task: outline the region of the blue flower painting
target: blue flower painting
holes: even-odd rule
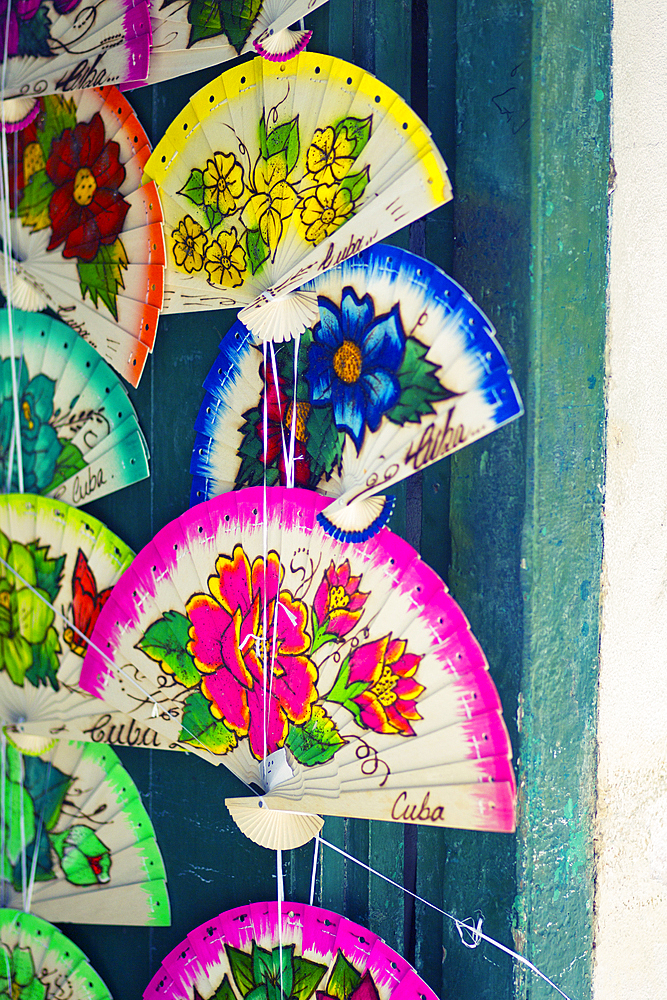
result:
[[[21,434],[21,447],[23,464],[24,490],[40,494],[53,480],[58,459],[63,449],[63,445],[49,421],[52,420],[55,383],[42,373],[31,379],[25,361],[16,364],[18,385],[18,404]],[[14,422],[14,408],[11,389],[12,383],[10,358],[0,361],[0,483],[3,490],[18,491],[18,475],[15,450],[12,446]],[[8,484],[10,455],[13,457],[11,479]]]
[[[318,300],[320,320],[312,332],[313,340],[308,353],[308,376],[311,404],[315,407],[332,406],[336,425],[350,435],[359,453],[367,426],[372,433],[376,431],[384,414],[395,406],[402,394],[398,374],[404,356],[406,337],[402,326],[398,303],[387,313],[376,317],[372,297],[367,294],[360,300],[351,287],[345,287],[340,307],[321,295]]]

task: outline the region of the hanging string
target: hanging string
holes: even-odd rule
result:
[[[290,487],[290,472],[288,464],[288,450],[284,430],[284,425],[280,395],[277,366],[273,341],[270,346],[271,361],[275,394],[277,403],[283,455],[285,465],[286,483],[286,487]],[[268,382],[265,392],[265,397],[268,390]],[[265,379],[266,377],[266,366],[265,368]],[[266,441],[265,448],[268,444]]]
[[[293,369],[293,395],[290,436],[288,459],[286,465],[290,473],[290,481],[286,484],[292,488],[295,484],[295,448],[296,432],[298,412],[297,392],[298,370],[298,357],[301,335],[297,334],[294,338]]]
[[[283,971],[283,945],[282,912],[282,905],[284,901],[284,879],[282,859],[282,850],[278,849],[276,852],[277,870],[277,905],[278,927],[279,960],[280,978],[280,999],[284,1000]]]
[[[320,830],[315,835],[314,841],[313,862],[312,861],[310,888],[309,904],[313,906],[314,898],[317,866],[320,848]]]
[[[14,342],[12,295],[12,277],[10,263],[13,257],[11,232],[9,164],[6,125],[6,108],[4,102],[5,91],[12,3],[8,1],[6,14],[0,97],[1,189],[3,236],[3,258],[7,306],[7,312],[14,421],[11,443],[16,442],[15,449],[19,492],[24,492],[23,463],[21,445],[20,411]],[[7,492],[11,491],[14,455],[10,453],[8,468]]]
[[[483,941],[500,950],[524,966],[548,984],[566,1000],[572,1000],[556,984],[543,973],[529,960],[482,932],[482,918],[473,924],[466,920],[461,920],[415,893],[336,846],[320,837],[320,842],[345,858],[415,899],[419,902],[441,914],[454,923],[462,943],[465,947],[474,949]]]
[[[84,641],[86,645],[93,649],[116,674],[120,674],[141,693],[145,700],[153,703],[153,709],[156,714],[166,714],[172,721],[179,721],[177,716],[161,707],[160,703],[134,678],[119,666],[63,613],[53,605],[14,568],[5,559],[0,556],[0,563],[35,596],[40,600],[69,628]],[[181,720],[179,724],[183,732],[208,752],[206,745]],[[246,782],[241,777],[240,779],[254,795],[260,794]]]

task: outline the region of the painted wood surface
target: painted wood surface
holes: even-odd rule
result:
[[[609,95],[608,0],[526,3],[512,0],[334,0],[312,17],[313,49],[356,61],[401,93],[428,122],[449,164],[456,201],[395,239],[453,272],[493,319],[527,405],[526,418],[402,485],[393,524],[449,582],[487,653],[512,735],[522,792],[518,837],[428,830],[330,818],[323,829],[328,840],[460,918],[483,916],[485,932],[526,954],[577,1000],[590,995],[593,868],[594,740],[601,537],[605,249]],[[189,756],[128,748],[119,754],[144,795],[167,864],[174,925],[164,930],[62,926],[90,957],[119,1000],[137,999],[162,958],[192,927],[224,908],[276,895],[275,858],[237,833],[222,800],[243,791],[230,773]],[[152,479],[89,507],[135,549],[187,507],[190,487],[189,461],[201,384],[233,315],[162,318],[156,348],[138,391],[131,392],[152,452]],[[554,996],[547,985],[516,972],[510,958],[487,947],[464,949],[452,923],[324,847],[318,872],[316,900],[365,924],[410,958],[443,1000]],[[154,143],[193,92],[217,73],[208,71],[129,95]],[[310,844],[284,857],[287,896],[307,900],[313,853]]]

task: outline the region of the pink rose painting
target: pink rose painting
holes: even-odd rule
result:
[[[208,581],[210,594],[194,594],[186,608],[191,625],[188,649],[198,670],[204,675],[201,690],[211,704],[211,711],[240,737],[248,736],[253,756],[259,759],[284,745],[290,723],[302,724],[310,717],[312,704],[317,700],[317,668],[307,654],[311,642],[306,630],[307,607],[280,587],[284,573],[276,552],[269,553],[266,565],[260,556],[251,565],[241,545],[235,547],[232,556],[220,556],[216,562],[216,572]],[[272,677],[267,676],[272,665]]]

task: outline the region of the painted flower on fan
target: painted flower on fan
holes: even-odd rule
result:
[[[191,625],[187,648],[203,678],[200,689],[211,703],[211,712],[240,737],[248,736],[253,755],[258,759],[284,745],[290,723],[302,724],[309,719],[312,705],[317,698],[317,669],[307,654],[311,642],[306,631],[307,613],[305,605],[288,591],[280,589],[284,571],[276,552],[270,552],[266,564],[261,556],[251,564],[242,547],[237,544],[231,556],[222,555],[216,560],[215,574],[209,577],[209,594],[195,594],[187,604],[186,609]]]
[[[208,274],[208,279],[211,284],[232,287],[237,287],[243,284],[244,280],[243,276],[247,269],[246,253],[238,240],[236,229],[232,227],[229,232],[222,232],[217,239],[210,242],[206,248],[205,257],[205,268]]]
[[[305,239],[316,245],[337,230],[347,220],[354,210],[355,204],[348,189],[335,184],[318,184],[313,193],[304,198],[301,210],[301,221],[306,228]]]
[[[59,859],[61,867],[67,881],[75,885],[88,885],[105,884],[110,881],[111,858],[109,850],[92,829],[84,825],[74,825],[59,833],[51,834],[50,841]]]
[[[348,138],[347,128],[343,127],[337,136],[331,126],[321,130],[315,130],[312,142],[307,151],[306,158],[306,165],[308,173],[312,174],[315,181],[319,184],[331,185],[343,179],[349,171],[354,159],[355,142]]]
[[[406,640],[392,639],[391,632],[383,638],[358,646],[344,663],[332,689],[326,696],[326,700],[340,703],[351,712],[360,726],[384,734],[399,734],[406,737],[415,735],[411,723],[421,719],[416,707],[416,700],[425,689],[414,678],[422,657],[408,652]]]
[[[203,204],[217,210],[224,217],[236,211],[238,203],[244,192],[244,176],[243,167],[233,155],[216,152],[213,159],[209,159],[203,173]]]
[[[177,229],[172,232],[174,258],[177,265],[184,268],[188,274],[202,270],[207,241],[201,225],[188,215],[181,220]]]
[[[240,216],[242,224],[250,231],[258,231],[272,256],[274,256],[283,233],[283,224],[292,214],[297,201],[296,191],[287,181],[287,164],[284,154],[276,154],[266,159],[259,156],[253,174],[253,193],[244,207]]]
[[[49,422],[52,418],[55,383],[41,372],[31,380],[24,358],[16,363],[18,379],[18,396],[24,488],[27,492],[40,493],[53,481],[57,462],[63,447],[55,430]],[[13,439],[14,409],[11,387],[11,360],[7,358],[0,362],[0,386],[4,386],[6,395],[0,399],[0,481],[4,487],[18,492],[18,471]],[[11,459],[12,463],[11,483],[8,488],[9,463]]]
[[[349,633],[359,620],[369,595],[360,591],[361,576],[352,576],[349,560],[346,560],[336,567],[333,561],[325,572],[315,595],[313,606],[313,613],[317,620],[314,626],[313,650],[331,639],[340,639]]]
[[[47,987],[38,979],[30,949],[17,946],[12,950],[6,944],[0,944],[0,1000],[45,1000],[47,993]]]
[[[312,404],[318,407],[332,405],[336,425],[349,433],[359,451],[362,445],[366,426],[375,433],[384,414],[398,403],[401,392],[398,374],[403,358],[406,340],[402,325],[398,303],[387,313],[376,317],[372,298],[368,294],[359,300],[351,287],[345,287],[340,307],[322,295],[318,299],[320,320],[313,330],[313,340],[308,353],[308,379]]]
[[[266,379],[262,363],[259,374],[265,388],[260,398],[258,407],[260,414],[264,414],[264,393],[267,393],[267,425],[266,456],[262,450],[260,461],[270,467],[276,460],[281,486],[287,483],[287,469],[286,454],[289,459],[292,429],[294,422],[294,444],[293,448],[294,468],[294,485],[298,487],[307,487],[310,477],[310,461],[306,446],[308,435],[306,424],[311,407],[309,403],[304,401],[296,401],[296,419],[294,419],[294,403],[285,390],[285,379],[278,374],[278,391],[276,389],[273,366],[269,364]],[[262,444],[264,439],[263,426],[263,418],[256,423],[256,433]]]
[[[0,562],[0,670],[5,669],[14,684],[23,686],[27,672],[34,662],[32,646],[44,644],[55,617],[50,605],[50,595],[39,587],[37,568],[34,557],[27,547],[17,542],[12,542],[0,531],[0,557],[9,564],[9,569]],[[15,570],[23,580],[18,579],[10,570]],[[28,585],[35,589],[35,594]]]
[[[119,159],[120,145],[114,141],[105,142],[104,123],[97,112],[89,123],[79,122],[74,129],[68,128],[58,137],[54,138],[46,165],[47,175],[55,187],[49,203],[49,213],[52,229],[48,250],[52,250],[64,243],[63,256],[89,262],[95,258],[101,246],[110,246],[119,237],[130,205],[121,195],[119,189],[125,180],[126,172]]]

